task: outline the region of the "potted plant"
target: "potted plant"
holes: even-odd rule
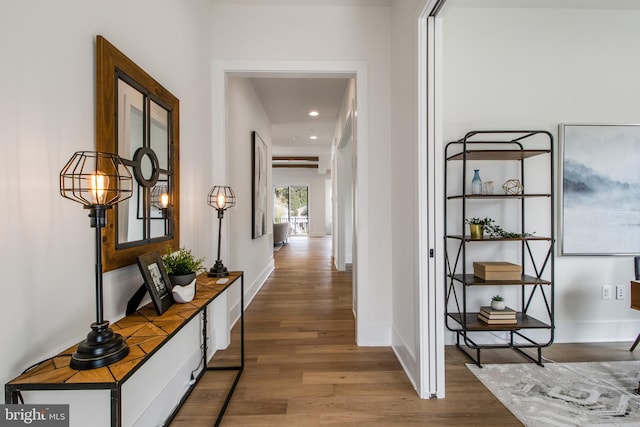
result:
[[[473,218],[469,219],[465,219],[465,223],[469,224],[471,237],[473,239],[483,239],[483,235],[485,230],[494,220],[490,218],[486,218],[482,219],[478,218]]]
[[[170,245],[166,248],[165,254],[162,256],[162,260],[172,285],[184,286],[192,282],[198,272],[204,271],[203,265],[205,258],[196,258],[188,248],[184,247],[174,251]]]
[[[532,236],[535,233],[519,233],[506,231],[496,224],[492,218],[487,217],[483,219],[475,218],[466,219],[465,223],[469,224],[471,237],[473,239],[483,239],[486,233],[490,239],[500,239],[528,237]]]
[[[492,297],[491,305],[492,309],[497,310],[504,310],[506,306],[503,297],[499,295],[496,295]]]

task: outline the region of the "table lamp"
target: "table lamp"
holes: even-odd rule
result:
[[[131,197],[132,193],[132,177],[119,155],[110,153],[87,151],[81,151],[75,153],[60,172],[60,192],[63,197],[82,204],[84,208],[89,210],[90,224],[95,230],[95,259],[96,321],[91,324],[91,330],[72,356],[70,364],[71,368],[82,370],[97,368],[108,365],[124,358],[129,352],[129,347],[120,335],[113,332],[109,325],[109,321],[103,319],[102,244],[101,230],[106,224],[106,210],[118,203]]]
[[[223,264],[221,260],[221,230],[224,211],[236,205],[236,197],[230,186],[214,186],[208,194],[207,203],[212,207],[216,209],[218,213],[219,225],[217,255],[217,259],[214,265],[207,273],[209,277],[224,277],[229,275],[228,269]]]

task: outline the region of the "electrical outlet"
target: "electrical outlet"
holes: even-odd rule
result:
[[[612,286],[608,285],[603,285],[601,289],[601,298],[604,299],[612,299]]]
[[[616,285],[616,299],[619,300],[624,300],[625,298],[625,286],[623,285]]]

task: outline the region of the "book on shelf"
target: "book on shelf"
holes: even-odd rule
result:
[[[498,325],[517,324],[517,320],[515,317],[511,318],[489,318],[485,316],[481,313],[478,314],[478,319],[484,323]]]
[[[488,306],[482,306],[480,309],[480,313],[484,315],[489,318],[516,318],[516,311],[508,307],[502,310],[496,310]]]

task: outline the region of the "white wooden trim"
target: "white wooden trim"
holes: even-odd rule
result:
[[[441,131],[441,105],[438,67],[439,53],[438,44],[440,39],[437,28],[437,18],[429,16],[437,4],[437,0],[430,0],[426,4],[419,19],[418,34],[418,159],[419,259],[419,283],[416,290],[418,305],[419,378],[418,391],[421,398],[437,397],[442,399],[445,395],[444,366],[444,304],[443,291],[438,278],[442,257],[443,245],[437,238],[440,220],[437,185],[441,186],[439,160],[441,154],[437,148],[438,135]],[[434,258],[430,257],[430,250],[434,250]]]

